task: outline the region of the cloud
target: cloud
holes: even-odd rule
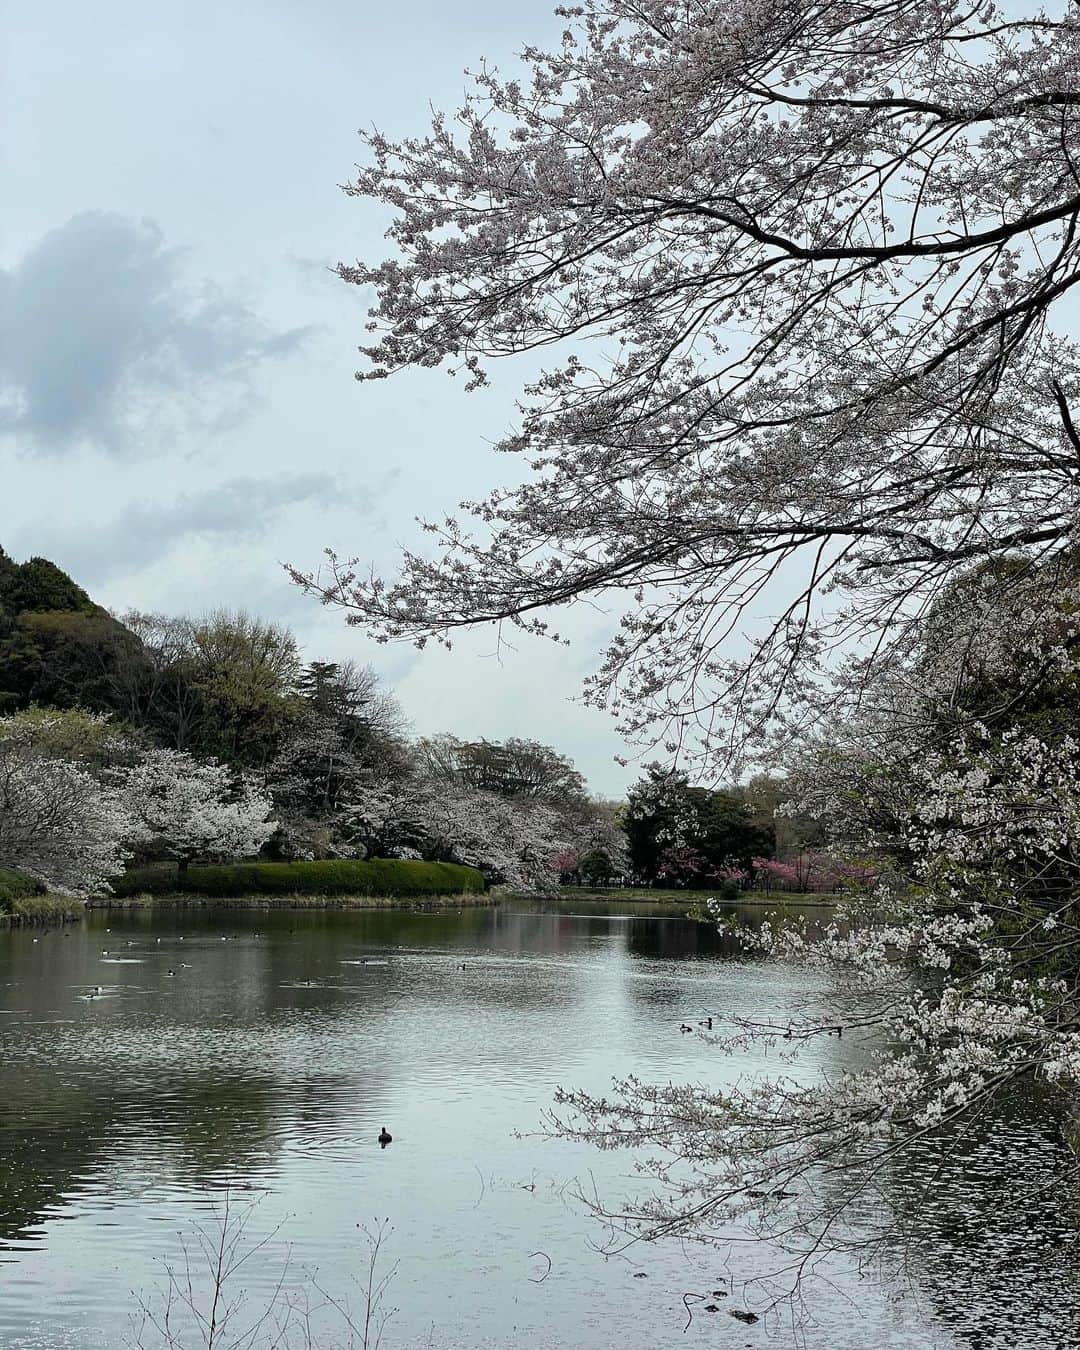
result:
[[[0,276],[0,430],[17,436],[23,446],[54,455],[87,443],[120,455],[194,426],[216,429],[244,415],[253,397],[252,375],[261,362],[293,353],[311,332],[306,327],[276,333],[246,305],[207,284],[195,288],[184,280],[182,251],[166,247],[159,227],[115,214],[81,213],[34,243],[19,262]]]
[[[232,542],[262,537],[281,511],[306,502],[329,505],[341,499],[342,485],[330,474],[284,475],[268,480],[239,477],[195,494],[179,495],[172,503],[133,503],[110,523],[97,523],[85,536],[72,538],[70,530],[54,540],[42,539],[42,530],[35,531],[35,550],[56,559],[85,585],[99,584],[113,575],[145,568],[170,552],[179,542],[193,538]]]

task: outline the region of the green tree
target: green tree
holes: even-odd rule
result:
[[[624,821],[631,859],[636,874],[654,883],[675,859],[679,861],[678,874],[684,881],[689,874],[687,860],[694,860],[694,868],[703,881],[726,865],[746,867],[754,856],[771,856],[775,849],[775,835],[771,822],[756,821],[739,789],[712,790],[690,785],[685,775],[652,764],[643,779],[630,790]]]
[[[300,665],[295,637],[287,627],[238,611],[217,610],[190,624],[190,679],[207,712],[198,749],[232,763],[254,767],[266,764],[298,711]]]
[[[585,780],[570,759],[548,746],[533,740],[513,738],[500,742],[485,739],[469,742],[444,734],[418,742],[416,751],[426,773],[455,780],[502,796],[528,798],[564,807],[584,804],[588,800]]]

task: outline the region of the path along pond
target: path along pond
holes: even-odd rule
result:
[[[248,1237],[277,1233],[236,1277],[253,1311],[270,1297],[287,1258],[286,1290],[316,1282],[356,1306],[367,1250],[360,1226],[389,1218],[381,1272],[396,1268],[383,1307],[398,1309],[383,1333],[383,1350],[430,1345],[435,1350],[581,1350],[760,1345],[898,1349],[1080,1346],[1074,1238],[1078,1212],[1060,1120],[1049,1102],[1026,1094],[964,1137],[949,1155],[887,1178],[871,1204],[919,1214],[921,1237],[900,1279],[884,1270],[844,1271],[806,1287],[800,1307],[745,1325],[727,1310],[754,1306],[742,1278],[769,1267],[769,1251],[740,1243],[709,1250],[665,1240],[605,1255],[603,1230],[574,1197],[574,1180],[612,1205],[641,1188],[631,1157],[535,1134],[558,1084],[604,1091],[614,1075],[720,1085],[764,1067],[755,1057],[727,1056],[679,1026],[711,1014],[789,1018],[823,976],[741,957],[704,924],[630,906],[513,903],[456,912],[95,913],[67,930],[0,932],[0,1345],[6,1350],[96,1350],[134,1344],[139,1301],[153,1304],[199,1224],[213,1233],[227,1195],[235,1213],[253,1201]],[[814,1049],[824,1066],[839,1072],[859,1050],[829,1038]],[[1011,1199],[1020,1180],[1042,1198],[1019,1209]],[[683,1297],[716,1290],[711,1314],[702,1301]],[[376,1138],[385,1124],[395,1141],[384,1151]]]

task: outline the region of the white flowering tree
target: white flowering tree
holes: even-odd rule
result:
[[[123,795],[105,786],[82,765],[42,753],[42,743],[65,735],[71,718],[40,716],[0,718],[0,864],[32,875],[60,894],[85,895],[119,872],[127,855],[125,844],[132,825]]]
[[[568,1093],[566,1126],[598,1141],[654,1148],[662,1188],[644,1216],[656,1225],[701,1233],[731,1209],[778,1208],[802,1178],[791,1232],[826,1246],[838,1240],[835,1215],[896,1146],[974,1115],[1016,1076],[1076,1076],[1076,750],[1071,733],[1050,722],[1009,722],[1011,651],[1034,632],[1040,657],[1068,662],[1076,640],[1051,631],[1073,571],[1080,503],[1080,358],[1063,319],[1080,278],[1080,9],[1075,5],[746,0],[589,0],[562,11],[567,31],[555,51],[526,50],[523,79],[482,71],[457,121],[437,113],[429,136],[399,142],[376,133],[351,192],[392,210],[391,259],[339,267],[344,281],[374,289],[369,379],[444,363],[479,386],[493,360],[545,347],[570,352],[526,389],[520,427],[501,446],[528,461],[519,482],[430,527],[440,549],[407,553],[397,580],[331,556],[328,573],[293,576],[383,638],[448,641],[459,627],[498,621],[558,639],[553,610],[596,598],[625,610],[587,694],[616,711],[626,735],[653,741],[717,777],[744,753],[839,726],[857,751],[814,785],[838,832],[892,855],[899,884],[874,898],[887,922],[853,912],[818,944],[788,926],[766,925],[760,941],[777,955],[827,961],[850,974],[890,1049],[873,1068],[832,1081],[770,1078],[725,1094],[630,1084],[606,1099]],[[961,576],[1000,561],[977,600],[986,623],[965,626]],[[827,1022],[775,1029],[780,1049],[823,1033]],[[824,1174],[851,1184],[830,1189],[808,1183]]]
[[[375,780],[365,785],[344,813],[356,839],[363,842],[370,852],[390,856],[420,856],[478,867],[489,881],[529,891],[551,889],[558,881],[557,857],[573,845],[573,827],[549,805],[533,800],[515,799],[443,779],[416,775],[407,778]]]
[[[122,793],[131,816],[133,841],[151,844],[177,861],[181,873],[197,859],[219,858],[234,859],[255,855],[277,827],[270,817],[272,799],[249,780],[218,763],[198,760],[182,752],[157,749],[146,752],[134,766],[110,775]]]
[[[876,1188],[904,1149],[943,1148],[1006,1104],[1019,1083],[1033,1080],[1075,1093],[1080,1089],[1080,927],[1076,915],[1080,886],[1080,630],[1074,593],[1064,587],[1061,606],[1035,630],[1030,612],[997,611],[992,629],[977,599],[990,580],[983,576],[964,589],[970,604],[946,644],[943,613],[935,614],[926,650],[867,689],[872,708],[850,724],[833,723],[791,768],[792,809],[823,820],[841,857],[831,864],[851,890],[824,929],[772,914],[756,929],[715,916],[752,951],[828,972],[825,998],[790,1022],[720,1020],[725,1047],[768,1051],[774,1070],[719,1094],[705,1087],[626,1082],[603,1097],[570,1091],[560,1094],[562,1131],[603,1144],[648,1149],[661,1186],[629,1215],[647,1231],[708,1235],[739,1215],[793,1249],[798,1272],[853,1243],[898,1242],[890,1207],[847,1221],[849,1205]],[[861,1068],[825,1077],[813,1064],[819,1037],[858,1037]],[[1024,624],[1029,641],[1019,648],[1009,638]],[[988,712],[974,718],[966,707],[976,697]],[[1022,1212],[1025,1200],[1017,1178],[1012,1199]]]
[[[758,737],[778,708],[798,707],[828,650],[861,634],[877,662],[949,577],[987,556],[1047,557],[1071,547],[1080,500],[1074,403],[1080,389],[1077,349],[1053,325],[1080,279],[1080,204],[1072,148],[1080,128],[1080,9],[1064,0],[1037,5],[764,0],[589,0],[566,11],[566,37],[551,53],[529,48],[520,80],[484,70],[456,118],[438,113],[428,137],[399,141],[375,132],[351,192],[392,211],[391,259],[340,265],[341,278],[375,293],[365,379],[444,364],[479,385],[494,360],[573,341],[569,354],[526,390],[520,428],[500,447],[529,461],[523,482],[431,527],[441,551],[409,552],[397,581],[344,561],[296,578],[383,637],[449,639],[460,626],[506,621],[557,638],[554,609],[592,598],[626,610],[588,693],[617,710],[625,731],[712,761]]]

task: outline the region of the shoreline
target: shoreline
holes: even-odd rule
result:
[[[230,897],[211,897],[182,892],[162,895],[141,895],[129,897],[103,896],[93,897],[85,903],[85,911],[145,911],[157,908],[203,910],[263,911],[278,910],[348,911],[377,910],[426,910],[434,912],[494,906],[504,897],[490,892],[442,896],[312,895],[249,895]]]
[[[90,911],[121,912],[144,912],[156,909],[206,911],[350,911],[401,910],[417,912],[444,912],[493,907],[505,902],[558,906],[595,903],[662,908],[688,918],[708,892],[633,891],[573,888],[555,894],[533,895],[496,887],[489,891],[442,896],[316,895],[248,895],[228,897],[200,896],[185,891],[160,895],[98,896],[82,901],[54,895],[19,897],[9,910],[0,910],[0,930],[55,926],[78,922]],[[836,896],[787,894],[770,896],[750,893],[731,903],[733,909],[741,906],[781,909],[790,906],[834,907]]]
[[[30,927],[60,926],[64,924],[78,922],[84,916],[85,908],[83,902],[62,896],[45,895],[20,897],[9,902],[13,908],[0,910],[0,930]]]
[[[841,897],[831,893],[815,892],[776,892],[770,895],[760,891],[748,891],[731,900],[725,899],[716,892],[707,890],[689,891],[659,889],[637,889],[568,887],[551,897],[544,897],[563,903],[575,901],[637,904],[672,905],[691,909],[698,908],[706,899],[715,899],[725,907],[734,909],[740,906],[767,907],[778,909],[789,907],[814,907],[833,908]]]

